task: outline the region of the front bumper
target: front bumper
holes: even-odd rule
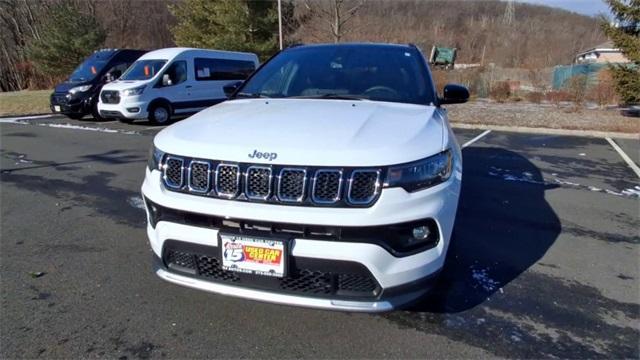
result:
[[[286,305],[300,306],[321,309],[351,311],[356,312],[383,312],[392,310],[403,304],[408,304],[425,295],[433,286],[437,280],[438,272],[424,278],[396,288],[387,289],[384,295],[373,301],[361,300],[349,300],[300,296],[264,291],[257,289],[234,286],[198,279],[191,276],[183,275],[173,272],[166,266],[161,258],[153,254],[153,270],[162,279],[175,284],[222,295]]]
[[[119,104],[107,104],[100,101],[98,104],[98,110],[102,116],[108,118],[129,119],[133,120],[140,119],[145,119],[149,116],[147,111],[148,103],[144,101],[140,101],[138,97],[121,97]],[[132,111],[132,109],[137,109],[137,111]]]
[[[146,229],[156,260],[156,274],[165,280],[182,285],[207,291],[263,301],[320,308],[357,311],[387,311],[410,302],[424,295],[430,288],[434,278],[443,266],[453,226],[459,196],[461,172],[457,170],[447,182],[419,192],[409,193],[397,187],[383,190],[377,202],[371,208],[318,208],[241,202],[201,197],[168,191],[162,187],[158,170],[152,172],[147,169],[145,180],[142,187],[143,196],[149,201],[165,207],[186,212],[237,219],[250,219],[265,222],[357,227],[386,225],[404,223],[422,219],[433,219],[437,225],[440,240],[435,247],[407,256],[395,256],[383,247],[373,243],[341,241],[327,241],[295,236],[292,240],[290,255],[295,259],[315,259],[323,261],[348,262],[362,265],[379,286],[380,291],[369,297],[351,298],[331,295],[322,297],[313,295],[301,295],[235,285],[186,275],[168,267],[163,257],[167,244],[176,241],[217,249],[218,229],[207,225],[198,226],[170,221],[160,221],[153,227],[150,222]]]
[[[67,98],[67,93],[53,93],[50,97],[50,109],[53,113],[57,113],[77,115],[84,115],[91,112],[93,96],[81,93],[73,97]],[[60,109],[58,111],[56,107]]]

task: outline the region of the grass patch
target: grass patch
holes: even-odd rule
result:
[[[0,116],[37,114],[48,113],[50,112],[49,104],[50,102],[49,98],[53,90],[22,90],[24,91],[6,92],[0,93]]]

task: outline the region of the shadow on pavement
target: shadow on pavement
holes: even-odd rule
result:
[[[409,310],[442,313],[456,313],[470,309],[482,303],[541,259],[557,238],[561,230],[560,220],[545,199],[545,191],[558,186],[545,185],[541,173],[537,167],[521,155],[501,148],[470,147],[463,150],[464,165],[462,191],[452,242],[449,248],[446,263],[439,282],[429,296]],[[526,181],[509,181],[490,175],[496,168],[530,174]]]

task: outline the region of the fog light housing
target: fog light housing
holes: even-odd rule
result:
[[[425,225],[421,225],[414,228],[413,227],[412,234],[413,238],[420,241],[425,240],[430,237],[430,231],[429,227]]]
[[[145,197],[143,197],[145,204],[147,208],[149,217],[148,220],[152,228],[155,228],[156,225],[159,220],[160,214],[160,209],[154,203],[150,201]]]
[[[141,110],[140,109],[139,107],[134,107],[130,108],[127,108],[127,111],[131,113],[137,113]]]

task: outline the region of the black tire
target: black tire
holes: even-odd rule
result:
[[[152,104],[149,108],[149,114],[148,118],[151,123],[155,125],[164,125],[169,124],[171,120],[172,110],[171,106],[166,103],[158,103]]]
[[[97,107],[98,104],[96,100],[92,106],[92,111],[91,113],[95,121],[103,121],[107,120],[107,119],[101,116]]]

